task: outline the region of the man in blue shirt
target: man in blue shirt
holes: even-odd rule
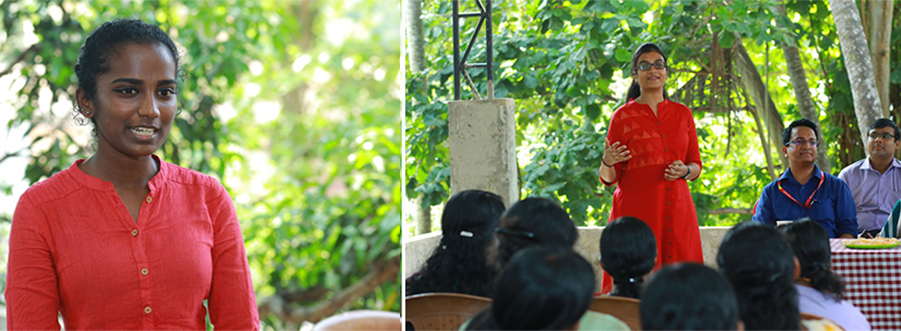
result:
[[[856,208],[851,191],[845,183],[836,177],[821,170],[814,164],[817,158],[817,146],[820,142],[816,124],[809,120],[802,118],[791,123],[783,132],[783,152],[789,160],[790,168],[774,181],[765,187],[757,204],[753,218],[754,221],[773,225],[779,220],[792,221],[807,217],[823,226],[832,238],[856,238],[858,229]]]

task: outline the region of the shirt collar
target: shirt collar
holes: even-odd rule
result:
[[[68,169],[76,181],[92,189],[99,190],[114,190],[114,185],[110,182],[105,181],[87,174],[80,169],[79,165],[83,163],[86,159],[79,159]],[[162,160],[156,155],[151,155],[154,160],[159,164],[159,169],[156,175],[152,177],[148,184],[152,193],[164,181],[167,173],[167,168],[169,164]]]
[[[901,162],[897,158],[893,158],[892,162],[889,167],[889,169],[894,168],[901,168]],[[863,163],[860,168],[863,169],[873,169],[868,156]]]
[[[776,181],[780,181],[788,179],[790,182],[799,184],[796,179],[792,176],[791,172],[791,168],[790,168],[784,172]],[[814,171],[812,178],[817,178],[818,180],[821,176],[821,171],[815,163],[813,171]]]

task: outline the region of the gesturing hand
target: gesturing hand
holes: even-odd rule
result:
[[[684,164],[682,160],[676,160],[669,165],[665,172],[664,176],[666,180],[671,181],[681,178],[688,174],[689,170],[688,166]]]
[[[627,161],[633,157],[630,152],[625,145],[620,146],[620,142],[615,142],[612,144],[608,144],[605,148],[605,152],[601,162],[605,163],[608,166],[612,166],[618,163],[622,162]]]

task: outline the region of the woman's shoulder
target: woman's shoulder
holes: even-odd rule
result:
[[[73,171],[73,167],[77,167],[77,164],[73,164],[72,166],[32,185],[22,194],[19,201],[27,201],[35,206],[67,197],[73,192],[78,190],[83,187],[74,176]]]
[[[160,161],[160,170],[163,175],[161,179],[169,183],[204,190],[211,190],[215,191],[224,190],[223,185],[214,177],[200,172],[161,160]]]

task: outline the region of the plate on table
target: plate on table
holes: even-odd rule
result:
[[[874,238],[870,239],[861,239],[847,240],[843,241],[844,246],[849,248],[862,249],[878,249],[893,248],[901,245],[901,240],[894,238]]]

